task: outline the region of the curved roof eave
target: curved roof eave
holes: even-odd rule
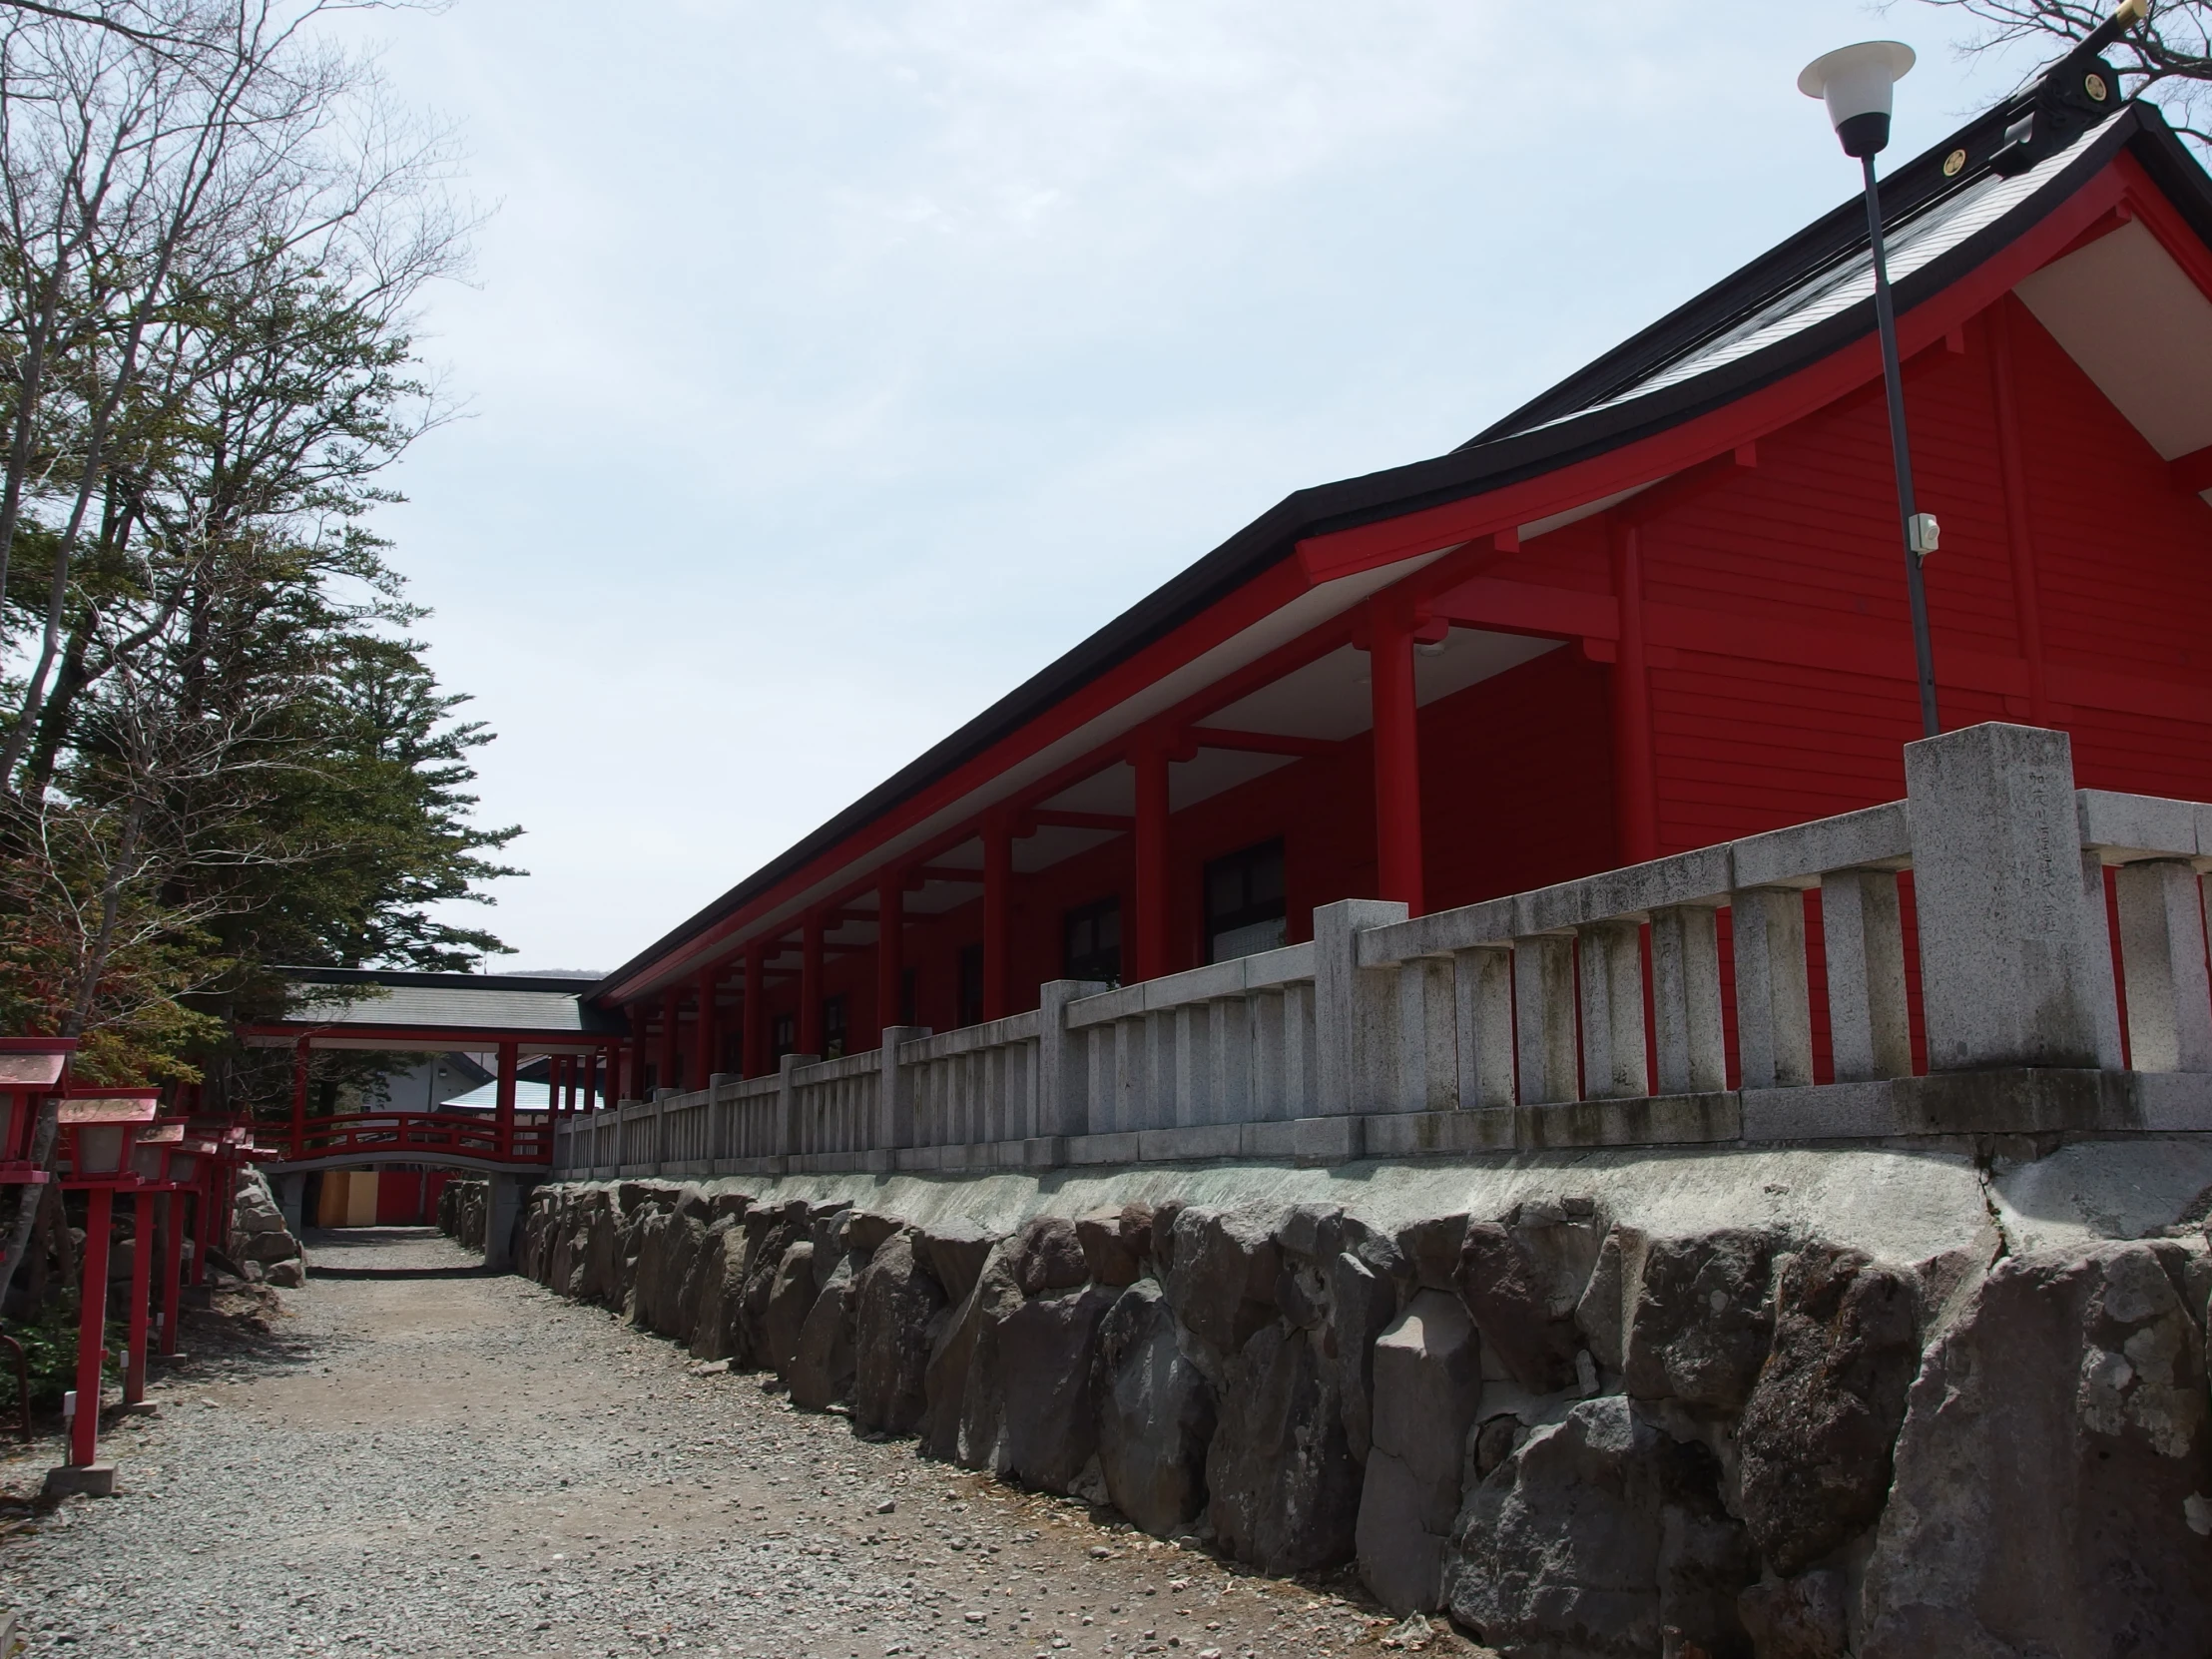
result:
[[[1654,437],[1808,368],[1874,331],[1872,304],[1861,302],[1745,357],[1658,391],[1556,416],[1547,411],[1561,404],[1592,403],[1634,366],[1644,375],[1679,357],[1780,284],[1778,261],[1788,254],[1800,277],[1850,253],[1843,227],[1863,210],[1855,199],[1464,445],[1443,455],[1295,492],[773,859],[605,976],[586,994],[604,998],[924,788],[977,757],[1087,684],[1291,556],[1303,540],[1470,498]],[[2120,149],[2135,146],[2146,169],[2212,244],[2212,185],[2151,105],[2130,104],[2083,139],[2062,171],[2001,217],[1896,284],[1901,311],[1940,291],[2017,238],[2101,171]],[[1899,170],[1892,180],[1903,200],[1889,222],[1918,214],[1946,193],[1927,190],[1922,173],[1939,173],[1942,155],[2001,119],[2002,110],[1983,117]],[[1988,176],[1986,165],[1968,170],[1951,188],[1962,188]]]

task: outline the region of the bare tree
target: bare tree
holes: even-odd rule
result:
[[[2147,17],[2122,34],[2105,52],[2130,96],[2143,94],[2155,100],[2176,130],[2205,149],[2212,150],[2212,0],[2159,0]],[[1961,45],[1968,54],[1982,54],[2023,44],[2048,50],[2043,68],[2107,21],[2115,9],[2107,0],[1926,0],[1929,4],[1965,13],[1979,25],[1977,33]]]
[[[196,324],[209,297],[229,295],[270,270],[317,270],[326,281],[400,295],[453,265],[460,229],[437,190],[450,160],[444,137],[395,121],[366,66],[311,37],[306,27],[341,6],[334,0],[180,0],[175,22],[192,50],[146,51],[115,35],[41,17],[0,23],[0,281],[10,276],[20,331],[0,498],[0,593],[28,506],[48,501],[51,572],[41,628],[16,717],[0,746],[0,789],[7,789],[43,712],[67,632],[71,574],[96,503],[123,510],[102,532],[125,540],[147,494],[139,481],[186,423],[184,401],[205,375],[233,366],[194,352],[220,335]]]

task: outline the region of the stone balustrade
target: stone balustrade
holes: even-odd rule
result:
[[[1907,800],[1417,918],[1382,900],[1345,900],[1316,910],[1312,941],[1119,988],[1056,980],[1030,1013],[942,1034],[894,1026],[878,1050],[825,1061],[786,1055],[777,1074],[578,1115],[559,1124],[555,1171],[573,1177],[1025,1169],[1237,1158],[1308,1162],[1541,1148],[1849,1140],[1966,1134],[2212,1129],[2212,1015],[2200,874],[2212,864],[2212,806],[2076,789],[2063,733],[1991,724],[1907,746]]]

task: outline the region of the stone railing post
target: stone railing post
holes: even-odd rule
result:
[[[797,1068],[818,1063],[819,1055],[788,1053],[779,1061],[778,1119],[780,1134],[779,1155],[789,1157],[800,1155],[804,1148],[804,1126],[802,1122],[800,1094],[793,1075]]]
[[[1907,745],[1905,751],[1925,1017],[1931,1070],[1945,1071],[2013,1066],[2094,1068],[2111,1059],[2101,1034],[2116,1027],[2101,873],[2084,865],[2068,738],[2064,733],[1992,722]]]
[[[1068,1030],[1066,1008],[1075,999],[1105,991],[1109,987],[1103,983],[1060,978],[1040,986],[1040,1023],[1038,1052],[1037,1119],[1031,1134],[1036,1138],[1079,1136],[1091,1133],[1089,1086],[1089,1032]]]
[[[1399,901],[1345,899],[1315,909],[1314,921],[1318,1088],[1315,1111],[1324,1116],[1396,1110],[1397,969],[1361,969],[1357,959],[1359,932],[1407,919],[1409,906]]]
[[[884,1027],[880,1035],[878,1108],[872,1150],[896,1150],[914,1145],[913,1078],[897,1057],[901,1044],[928,1034],[928,1027],[894,1025]]]

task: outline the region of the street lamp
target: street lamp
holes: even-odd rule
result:
[[[1916,510],[1893,301],[1887,272],[1882,213],[1874,159],[1889,143],[1894,84],[1915,65],[1914,50],[1900,42],[1878,40],[1845,47],[1816,58],[1799,76],[1798,87],[1807,96],[1823,99],[1846,154],[1861,160],[1871,246],[1876,309],[1884,371],[1916,656],[1924,737],[1936,736],[1939,728],[1922,560],[1936,549],[1937,527],[1935,517]]]

